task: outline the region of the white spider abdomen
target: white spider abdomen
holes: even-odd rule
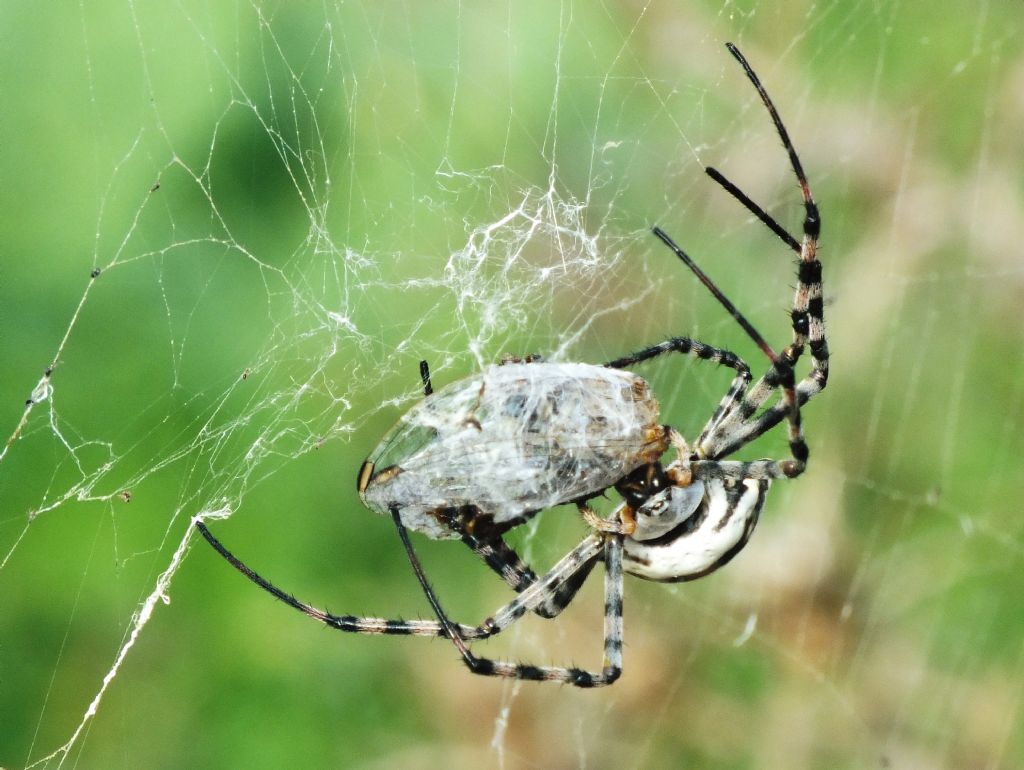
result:
[[[676,582],[694,579],[710,573],[727,562],[745,545],[755,526],[769,484],[768,480],[745,479],[740,483],[718,479],[704,480],[704,499],[691,516],[674,530],[657,539],[640,541],[628,537],[624,543],[624,571],[645,579],[663,582]]]

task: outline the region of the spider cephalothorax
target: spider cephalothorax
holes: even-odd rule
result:
[[[801,426],[801,406],[826,387],[829,359],[823,317],[821,266],[816,254],[821,221],[798,156],[772,102],[744,57],[732,44],[727,44],[764,103],[788,154],[806,209],[800,241],[712,167],[706,172],[799,254],[798,283],[791,311],[792,342],[778,354],[693,261],[658,227],[653,231],[702,282],[768,358],[769,368],[752,387],[750,367],[735,354],[688,338],[673,338],[605,364],[547,363],[532,356],[507,360],[434,392],[426,362],[420,364],[425,399],[407,413],[374,450],[358,472],[357,489],[367,507],[391,518],[437,620],[405,621],[329,614],[281,591],[240,562],[197,520],[201,533],[236,568],[282,601],[334,628],[359,633],[449,637],[472,672],[510,678],[567,682],[585,688],[613,683],[621,673],[623,574],[664,582],[693,580],[720,568],[741,550],[753,532],[771,480],[801,475],[809,458]],[[494,635],[530,611],[551,619],[568,605],[599,560],[605,564],[604,664],[601,671],[510,663],[476,656],[467,643]],[[476,627],[449,620],[426,578],[408,538],[408,528],[438,539],[461,539],[516,591],[518,596]],[[679,433],[659,421],[659,404],[644,379],[624,369],[668,353],[724,365],[735,371],[731,385],[691,448]],[[544,509],[564,503],[575,504],[594,531],[540,578],[505,542],[502,534]],[[781,422],[787,422],[790,459],[745,462],[724,459]],[[624,500],[610,517],[602,520],[586,503],[613,487]],[[810,353],[810,372],[797,383],[793,368],[807,348]]]

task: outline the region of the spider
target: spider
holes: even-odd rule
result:
[[[748,61],[732,43],[726,44],[763,101],[786,151],[802,195],[805,214],[800,242],[719,172],[708,166],[707,173],[799,255],[798,281],[791,313],[792,342],[778,354],[686,253],[659,227],[652,231],[692,271],[771,362],[766,372],[751,388],[751,368],[736,354],[681,336],[600,365],[544,362],[535,357],[511,358],[434,393],[427,362],[420,364],[425,399],[404,415],[361,467],[356,484],[360,497],[373,511],[391,517],[412,567],[437,619],[408,621],[332,614],[297,600],[244,565],[197,519],[196,526],[213,547],[245,576],[288,605],[336,629],[356,633],[446,637],[452,641],[470,672],[507,678],[561,682],[583,687],[609,685],[620,677],[622,669],[622,587],[624,573],[659,582],[682,582],[705,576],[730,561],[750,539],[772,479],[800,476],[810,455],[801,428],[801,407],[827,385],[829,356],[823,319],[821,264],[816,256],[821,221],[801,164],[778,112]],[[528,612],[552,619],[568,606],[599,561],[605,564],[604,660],[601,671],[513,663],[481,657],[470,651],[468,643],[496,635]],[[445,614],[410,542],[408,528],[438,539],[460,539],[515,590],[517,596],[476,627],[454,622]],[[668,353],[716,363],[735,370],[733,382],[691,448],[675,429],[658,423],[659,406],[645,381],[625,368]],[[573,502],[593,531],[542,576],[538,576],[503,539],[504,533],[548,507]],[[724,459],[783,421],[787,422],[790,459],[743,462]],[[612,486],[624,499],[610,517],[601,519],[586,503]],[[810,372],[797,383],[793,368],[807,348],[810,353]],[[663,466],[660,458],[671,449],[676,458]]]

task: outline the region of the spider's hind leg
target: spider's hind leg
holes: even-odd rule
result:
[[[557,681],[585,688],[609,685],[621,676],[622,646],[622,562],[623,540],[621,535],[591,535],[559,562],[545,577],[532,585],[497,615],[483,624],[494,635],[534,607],[538,599],[558,589],[568,576],[578,573],[584,563],[596,561],[603,551],[606,566],[605,603],[604,664],[600,673],[573,667],[540,666],[502,661],[476,656],[470,651],[460,626],[449,619],[428,581],[403,524],[397,508],[392,508],[392,518],[413,570],[446,636],[450,639],[471,672],[482,675],[537,681]]]
[[[465,533],[461,540],[517,593],[521,594],[536,583],[539,578],[532,568],[521,559],[515,550],[499,536],[481,539]],[[570,604],[596,564],[596,560],[580,564],[576,572],[570,573],[552,594],[532,610],[537,614],[547,619],[554,618]]]
[[[334,629],[353,633],[377,635],[407,635],[450,638],[466,664],[474,673],[518,679],[558,681],[582,687],[602,686],[614,682],[621,673],[622,627],[622,536],[605,537],[595,534],[588,537],[559,561],[544,577],[538,579],[514,599],[477,627],[454,623],[447,618],[427,580],[396,509],[392,511],[393,520],[417,578],[437,616],[437,620],[415,620],[411,621],[333,614],[302,602],[269,582],[239,560],[197,519],[194,524],[204,538],[230,563],[250,580],[286,604]],[[606,565],[605,590],[605,663],[600,673],[565,667],[543,667],[499,661],[473,656],[465,641],[492,637],[512,625],[522,616],[568,591],[574,594],[581,576],[588,575],[602,555]]]

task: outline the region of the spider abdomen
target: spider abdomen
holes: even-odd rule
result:
[[[358,490],[367,507],[387,516],[393,506],[398,509],[405,526],[438,539],[458,537],[464,526],[485,526],[501,532],[545,508],[595,496],[643,464],[656,462],[668,447],[667,430],[658,422],[659,406],[645,380],[630,372],[589,364],[532,362],[495,365],[433,393],[406,413],[370,455],[360,472]]]
[[[710,479],[703,482],[704,496],[692,515],[671,531],[656,539],[640,541],[628,537],[624,543],[623,565],[626,572],[648,580],[660,582],[679,582],[696,579],[716,570],[732,559],[748,541],[755,527],[770,483],[769,479],[746,479],[739,481],[720,479]],[[666,490],[662,495],[685,494],[686,488]]]

